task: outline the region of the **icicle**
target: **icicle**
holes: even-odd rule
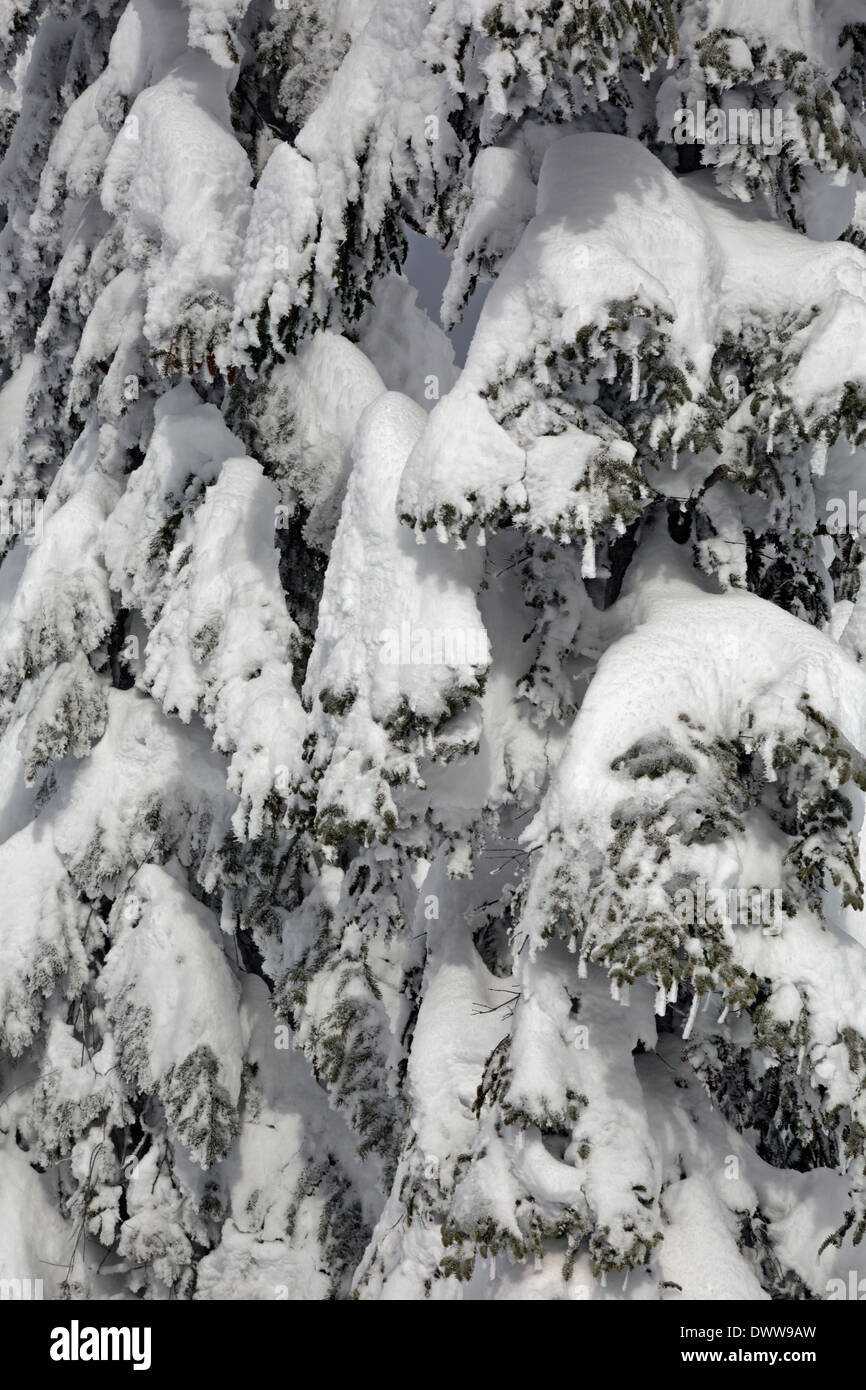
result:
[[[774,450],[774,432],[778,416],[778,412],[775,409],[771,411],[768,422],[768,434],[766,448],[768,454],[772,454]]]
[[[534,1259],[534,1268],[535,1272],[541,1272],[543,1265],[542,1258],[540,1254],[536,1253]]]
[[[700,997],[696,990],[693,997],[687,1022],[683,1031],[683,1040],[685,1041],[689,1039],[697,1012]]]
[[[567,946],[567,950],[572,954],[576,953],[577,945],[577,938],[573,935],[568,939]]]
[[[669,1004],[676,1004],[678,997],[678,984],[676,980],[673,980],[668,992],[667,997]]]
[[[624,1294],[627,1291],[630,1270],[627,1268],[625,1272],[623,1281],[622,1290]]]
[[[586,959],[584,954],[581,954],[578,961],[578,979],[587,979],[587,972]]]
[[[489,1276],[490,1282],[495,1281],[496,1275],[496,1258],[494,1254],[491,1258],[489,1268]]]
[[[581,575],[583,579],[592,579],[596,577],[596,566],[595,547],[592,538],[587,537],[583,550],[581,570]]]
[[[658,987],[656,992],[654,1010],[656,1015],[660,1017],[664,1016],[666,1009],[666,992],[663,984]]]
[[[639,361],[637,352],[633,352],[631,360],[631,373],[630,402],[633,403],[639,399],[640,393],[640,382]]]
[[[725,1003],[721,1013],[717,1021],[720,1025],[724,1023],[726,1019],[727,1015],[729,1011],[729,1004]]]
[[[803,1044],[801,1044],[798,1051],[798,1058],[796,1074],[800,1076],[804,1057],[805,1048]]]
[[[235,910],[229,894],[226,894],[223,898],[220,920],[220,930],[227,935],[233,935],[235,926]]]
[[[486,530],[482,525],[479,529],[476,542],[480,546],[486,546]]]
[[[612,978],[610,981],[610,992],[612,1000],[616,1002],[621,1002],[621,992],[619,984]]]

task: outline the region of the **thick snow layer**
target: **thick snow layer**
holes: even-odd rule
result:
[[[372,233],[380,229],[393,189],[417,181],[416,196],[421,203],[434,201],[433,159],[440,163],[456,152],[456,141],[445,116],[456,103],[448,94],[442,76],[419,64],[417,56],[428,15],[424,6],[400,0],[379,0],[333,79],[328,92],[297,138],[297,149],[315,166],[322,218],[315,250],[315,269],[323,284],[333,289],[337,256],[344,237],[344,217],[347,209],[361,200],[364,230]],[[325,299],[313,299],[313,309],[322,317],[326,311]]]
[[[241,1026],[251,1034],[247,1055],[255,1074],[248,1119],[234,1149],[223,1165],[229,1202],[227,1219],[218,1248],[201,1261],[195,1294],[198,1299],[306,1300],[329,1297],[331,1271],[322,1266],[321,1230],[327,1227],[329,1201],[335,1196],[326,1179],[337,1157],[346,1171],[360,1173],[357,1156],[342,1120],[333,1111],[298,1050],[274,1048],[275,1027],[271,1001],[264,982],[248,974],[242,981]],[[365,1219],[375,1219],[381,1206],[381,1196],[364,1193]]]
[[[663,1200],[665,1215],[670,1224],[659,1257],[660,1267],[667,1281],[678,1286],[685,1300],[759,1300],[767,1297],[754,1273],[746,1268],[738,1247],[739,1224],[735,1215],[713,1199],[706,1178],[693,1176],[671,1186]],[[695,1238],[698,1231],[702,1233],[699,1242]]]
[[[303,344],[297,355],[273,367],[266,391],[258,393],[254,405],[256,448],[283,492],[286,512],[293,511],[298,502],[309,514],[304,528],[309,544],[328,553],[337,527],[351,465],[351,451],[356,425],[366,407],[386,390],[381,376],[364,352],[342,337],[324,330]]]
[[[450,676],[469,685],[477,669],[486,665],[486,641],[471,588],[453,562],[429,549],[419,549],[395,515],[396,488],[406,456],[426,423],[424,411],[406,398],[390,392],[366,409],[356,435],[353,467],[320,608],[316,645],[308,668],[307,687],[311,694],[326,687],[338,692],[356,686],[363,690],[372,718],[382,720],[393,714],[404,698],[418,715],[434,717],[442,711],[439,683]],[[426,632],[432,622],[443,639],[447,635],[462,639],[468,659],[422,661],[396,644],[391,658],[387,652],[388,635],[398,634],[405,622],[411,630]]]
[[[183,0],[189,10],[189,24],[188,35],[190,47],[203,49],[221,68],[232,69],[240,60],[240,43],[237,33],[251,0]]]
[[[140,682],[166,709],[186,722],[198,711],[213,730],[216,747],[232,756],[228,785],[240,794],[245,810],[237,819],[238,833],[259,834],[264,805],[280,769],[290,766],[301,736],[302,713],[292,681],[291,657],[298,631],[289,616],[279,578],[275,538],[280,496],[253,459],[235,456],[242,450],[214,407],[199,404],[191,388],[182,385],[163,397],[147,457],[105,527],[102,542],[115,585],[153,624],[141,659]],[[155,562],[154,544],[169,526],[171,535],[160,563]],[[206,485],[197,496],[183,495],[191,477]],[[150,534],[142,534],[141,517],[153,518]]]
[[[426,937],[423,1000],[415,1028],[407,1080],[414,1110],[413,1139],[378,1222],[356,1281],[362,1296],[387,1299],[424,1298],[424,1276],[435,1268],[444,1252],[435,1222],[401,1220],[401,1185],[419,1185],[434,1195],[437,1206],[452,1187],[459,1158],[471,1146],[476,1128],[472,1107],[488,1056],[503,1034],[500,982],[485,969],[466,932],[458,929],[473,898],[472,883],[450,877],[446,856],[440,855],[424,878],[411,930]],[[462,1296],[444,1280],[434,1295],[447,1299]],[[442,916],[430,920],[423,911],[432,893]]]
[[[0,1281],[12,1280],[31,1281],[18,1297],[54,1299],[61,1297],[60,1286],[68,1267],[74,1232],[59,1215],[48,1176],[40,1176],[33,1169],[26,1154],[13,1146],[0,1150],[0,1230],[4,1234],[0,1246]],[[14,1298],[16,1293],[7,1293],[3,1297]]]
[[[489,1006],[500,1002],[495,996],[498,981],[485,970],[466,933],[456,933],[451,929],[452,913],[457,917],[461,900],[467,901],[469,894],[450,884],[439,865],[424,880],[424,897],[436,892],[445,900],[447,915],[441,922],[419,920],[418,926],[427,930],[424,999],[415,1028],[408,1078],[417,1116],[415,1134],[423,1165],[435,1168],[436,1179],[445,1185],[452,1180],[457,1157],[471,1143],[475,1126],[471,1111],[485,1060],[502,1035],[501,1021]]]
[[[385,728],[407,716],[423,736],[425,728],[436,728],[449,713],[449,702],[466,690],[475,690],[489,662],[488,641],[475,603],[472,567],[415,544],[411,533],[398,522],[395,506],[397,486],[407,456],[427,419],[422,409],[404,396],[389,392],[372,403],[361,418],[355,440],[353,466],[320,605],[316,640],[307,671],[304,696],[313,706],[312,728],[317,732],[316,763],[329,764],[317,786],[320,807],[342,806],[350,824],[369,824],[392,815],[392,796],[380,780],[389,763],[400,768],[400,780],[419,778],[411,757],[397,755]],[[336,702],[343,706],[336,718],[332,711]]]
[[[750,44],[769,43],[772,48],[804,53],[830,74],[837,72],[843,55],[835,36],[843,26],[855,23],[862,13],[856,0],[803,0],[795,6],[784,10],[772,7],[757,9],[747,0],[710,0],[700,18],[701,34],[717,30],[741,36]],[[690,34],[689,20],[695,25],[698,17],[686,11],[685,33]]]
[[[135,351],[143,327],[144,299],[140,274],[127,267],[111,280],[99,294],[85,323],[72,367],[72,384],[70,390],[70,405],[78,411],[86,404],[94,365],[101,362],[104,370],[106,360],[111,364],[99,389],[100,405],[110,408],[116,402],[113,414],[120,415],[129,405],[123,391],[131,380],[136,380],[141,366],[140,356]]]
[[[684,106],[695,116],[699,102],[705,105],[708,134],[700,149],[700,162],[713,168],[714,181],[725,196],[746,203],[760,199],[817,240],[833,241],[845,233],[856,217],[856,201],[864,186],[864,144],[857,97],[853,99],[851,79],[859,61],[856,49],[856,0],[842,0],[828,5],[811,0],[786,9],[752,7],[740,0],[715,0],[703,7],[684,7],[678,18],[680,40],[667,77],[656,91],[655,112],[660,140],[670,146]],[[730,119],[745,109],[762,122],[761,139],[717,138],[709,134],[711,113],[720,108]]]
[[[78,901],[64,865],[50,835],[45,835],[39,825],[32,822],[0,846],[0,872],[9,892],[0,941],[0,1014],[5,1045],[17,1056],[32,1039],[39,1025],[39,996],[50,994],[58,978],[65,975],[69,987],[80,986],[86,978],[87,966],[81,939],[89,910]]]
[[[202,881],[208,883],[207,865],[225,835],[233,799],[226,793],[223,761],[211,752],[209,736],[199,723],[185,730],[177,721],[168,721],[154,702],[134,691],[108,693],[108,725],[104,736],[81,766],[62,766],[57,773],[57,792],[52,804],[50,820],[55,843],[75,883],[97,896],[130,866],[145,862],[161,842],[173,845],[184,862],[200,864]],[[43,827],[50,819],[43,815],[39,823]]]
[[[241,451],[217,408],[202,404],[191,386],[183,384],[166,393],[157,403],[151,440],[143,464],[135,471],[102,530],[101,542],[111,586],[121,593],[125,605],[138,607],[151,624],[164,606],[170,587],[170,577],[156,561],[160,532],[169,518],[198,496],[197,489],[214,484],[224,461]]]
[[[19,365],[0,389],[0,477],[5,478],[8,474],[16,443],[23,421],[23,415],[29,390],[37,364],[35,354],[26,354]],[[4,494],[0,485],[0,497]]]
[[[661,567],[654,575],[647,567],[653,545],[647,544],[614,620],[628,626],[602,657],[541,807],[521,838],[534,857],[523,923],[535,950],[553,930],[563,909],[584,921],[580,963],[625,927],[586,908],[605,866],[617,861],[615,847],[622,824],[646,826],[669,814],[682,772],[699,749],[744,741],[747,748],[763,750],[766,781],[774,782],[773,751],[780,739],[792,744],[807,731],[803,702],[834,723],[854,748],[866,747],[866,678],[861,667],[826,636],[778,608],[746,593],[706,594]],[[810,1072],[827,1089],[831,1105],[853,1103],[857,1088],[840,1032],[847,1027],[862,1035],[866,1019],[859,982],[863,967],[863,946],[848,934],[830,895],[822,922],[804,905],[795,906],[770,930],[766,923],[734,926],[726,919],[723,935],[738,970],[773,983],[769,1009],[788,1024],[806,1010]],[[670,915],[669,886],[679,875],[724,889],[782,883],[791,843],[754,811],[746,835],[670,838],[671,858],[662,871],[651,847],[635,862],[629,890],[629,903],[648,917]],[[644,747],[662,749],[667,770],[624,775],[617,760]],[[863,816],[862,796],[849,785],[855,830]],[[834,944],[832,969],[827,959],[828,929]],[[664,1012],[664,988],[656,1005]],[[693,939],[696,957],[705,949]],[[684,1031],[691,1031],[694,1009]]]
[[[848,1243],[840,1249],[830,1246],[819,1254],[822,1243],[838,1223],[840,1210],[846,1199],[848,1181],[844,1175],[827,1167],[801,1172],[777,1168],[759,1158],[748,1138],[726,1122],[712,1098],[703,1093],[683,1059],[681,1039],[675,1034],[659,1040],[658,1055],[642,1058],[638,1068],[648,1118],[667,1169],[675,1166],[690,1175],[667,1186],[661,1200],[666,1220],[664,1238],[657,1250],[659,1277],[672,1285],[664,1296],[672,1300],[766,1298],[756,1285],[758,1266],[751,1251],[737,1248],[737,1228],[745,1216],[761,1212],[780,1268],[795,1271],[815,1297],[826,1296],[829,1279],[841,1277],[847,1284],[848,1270],[861,1268],[862,1256]],[[709,1258],[703,1233],[713,1230],[713,1250],[719,1253],[718,1261]]]
[[[217,748],[233,754],[228,784],[254,805],[251,834],[260,830],[262,805],[273,784],[277,766],[287,766],[301,736],[302,713],[291,679],[291,650],[298,632],[288,615],[278,575],[273,533],[278,494],[252,459],[228,459],[187,526],[179,529],[177,546],[189,552],[146,644],[141,681],[165,707],[187,722],[196,708],[213,728]]]
[[[686,189],[643,147],[621,137],[593,134],[566,137],[549,148],[542,164],[535,214],[488,296],[458,386],[434,410],[428,428],[410,459],[401,487],[400,508],[413,517],[435,516],[445,502],[458,509],[458,516],[493,511],[498,500],[519,510],[527,508],[523,450],[494,419],[483,396],[491,386],[510,381],[574,342],[580,329],[607,321],[609,304],[633,299],[670,316],[671,356],[696,386],[706,377],[712,357],[720,264],[707,226]],[[462,497],[455,494],[454,479],[459,479]]]
[[[443,714],[443,688],[472,685],[488,663],[487,643],[469,580],[471,571],[430,549],[420,549],[395,515],[396,490],[405,460],[427,419],[420,407],[397,393],[387,393],[367,408],[358,427],[354,448],[354,462],[320,607],[316,643],[308,668],[306,689],[311,698],[320,690],[359,691],[358,707],[375,721],[387,721],[404,702],[421,719],[436,720]]]
[[[238,355],[261,345],[261,334],[257,320],[262,309],[266,308],[273,330],[290,311],[296,287],[310,273],[318,218],[318,186],[314,166],[291,145],[282,142],[273,149],[253,194],[249,220],[234,289],[234,314],[233,339]]]
[[[153,864],[142,865],[123,895],[116,914],[119,927],[100,977],[100,989],[109,1017],[117,1022],[122,1065],[138,1071],[143,1088],[160,1090],[170,1072],[200,1047],[207,1047],[219,1062],[218,1078],[234,1104],[239,1094],[244,1043],[238,1006],[238,987],[227,963],[216,920],[208,910],[194,900],[169,872]],[[132,1028],[124,1019],[134,1017]]]
[[[128,264],[144,271],[148,299],[143,332],[153,346],[163,346],[172,338],[192,300],[202,300],[210,313],[209,296],[230,305],[243,247],[243,237],[249,212],[251,171],[245,155],[231,133],[228,99],[221,73],[203,54],[190,53],[168,76],[139,94],[108,158],[102,188],[102,204],[121,221]]]
[[[526,159],[517,150],[491,147],[480,151],[473,167],[471,188],[472,200],[462,228],[442,306],[442,320],[449,327],[458,321],[465,300],[470,292],[470,281],[473,276],[492,276],[499,261],[513,250],[526,225],[536,213],[536,187],[529,173]]]
[[[775,322],[817,310],[817,318],[802,335],[805,350],[785,385],[796,404],[803,410],[838,394],[841,381],[866,382],[866,352],[863,329],[866,324],[866,260],[861,250],[846,243],[822,244],[789,230],[751,206],[731,205],[714,189],[705,174],[684,180],[713,236],[721,263],[715,336]]]
[[[551,1227],[574,1212],[583,1220],[588,1214],[617,1251],[627,1251],[638,1238],[651,1242],[659,1221],[654,1207],[660,1187],[661,1159],[648,1122],[632,1055],[639,1040],[652,1038],[655,1033],[649,999],[625,1016],[598,973],[581,987],[577,1016],[565,984],[559,948],[553,948],[537,964],[524,960],[515,973],[514,989],[519,995],[510,1032],[506,1084],[500,1102],[516,1114],[505,1127],[498,1108],[484,1114],[474,1141],[473,1162],[456,1186],[452,1211],[462,1229],[490,1220],[519,1239],[528,1235],[520,1210],[529,1193],[538,1215]],[[563,1131],[558,1146],[549,1136]],[[581,1033],[589,1043],[581,1046]]]
[[[15,695],[25,669],[43,670],[53,659],[65,659],[78,650],[93,651],[111,624],[113,611],[107,576],[98,554],[97,538],[108,512],[117,500],[117,485],[97,468],[89,467],[100,446],[95,431],[84,431],[65,463],[49,498],[31,513],[35,524],[26,528],[7,564],[11,566],[9,586],[0,582],[0,669],[8,694]]]
[[[486,299],[466,363],[456,387],[437,406],[406,467],[400,490],[400,509],[422,526],[438,520],[462,535],[471,519],[509,510],[544,531],[554,519],[543,485],[540,495],[521,445],[537,430],[531,409],[507,429],[494,418],[492,402],[532,377],[540,400],[548,390],[550,356],[572,351],[579,332],[607,323],[613,305],[633,301],[661,314],[666,360],[684,376],[693,397],[674,413],[674,445],[686,451],[699,414],[697,403],[709,386],[713,354],[727,336],[754,329],[765,335],[793,316],[803,321],[785,352],[786,372],[775,388],[805,420],[818,419],[836,407],[847,382],[866,385],[866,267],[862,252],[849,244],[819,244],[785,228],[751,207],[730,206],[712,187],[706,174],[679,181],[645,148],[624,137],[595,133],[568,136],[548,146],[541,168],[535,213]],[[749,394],[731,412],[730,431],[753,429]],[[631,402],[641,402],[643,387],[634,341]],[[803,301],[802,286],[809,285],[809,303]]]
[[[566,137],[549,148],[542,165],[537,194],[536,217],[499,282],[497,315],[520,321],[530,311],[526,326],[537,324],[545,314],[561,323],[562,338],[597,318],[610,300],[626,300],[634,294],[672,314],[671,337],[684,359],[689,355],[699,376],[707,374],[712,347],[716,259],[702,219],[683,186],[636,142],[601,134]],[[512,372],[521,343],[519,338],[502,360],[502,345],[491,336],[481,335],[466,367],[488,381]],[[543,265],[543,279],[539,285],[535,275],[520,294],[520,274]],[[632,198],[640,211],[635,221],[623,215],[622,198]]]
[[[85,883],[98,894],[135,855],[140,863],[153,850],[159,834],[142,822],[158,803],[164,808],[163,834],[174,835],[186,854],[205,855],[210,818],[219,823],[222,810],[221,838],[227,818],[225,784],[200,741],[185,740],[149,704],[136,695],[113,692],[109,699],[109,723],[104,737],[80,770],[69,762],[57,766],[57,795],[39,820],[22,828],[0,847],[4,881],[16,887],[9,901],[0,950],[0,991],[7,1043],[16,1054],[38,1028],[41,995],[49,995],[59,978],[70,993],[80,988],[86,978],[86,954],[81,943],[86,926],[93,924],[91,911],[79,901],[79,888]],[[198,756],[193,780],[184,768],[191,751]],[[203,820],[198,803],[203,792],[210,809]]]
[[[578,823],[609,827],[610,813],[623,795],[622,780],[610,764],[641,738],[662,730],[674,743],[685,737],[676,726],[681,711],[718,737],[735,739],[750,730],[755,741],[801,728],[804,721],[797,708],[802,692],[808,692],[811,704],[831,717],[854,747],[866,747],[866,676],[857,664],[819,631],[749,593],[709,594],[664,572],[655,577],[644,569],[641,583],[625,598],[616,618],[629,623],[629,630],[605,652],[576,719],[541,811],[524,833],[525,842],[541,845],[556,826],[569,835]]]

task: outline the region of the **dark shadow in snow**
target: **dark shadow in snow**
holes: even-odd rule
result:
[[[403,268],[404,274],[418,293],[418,304],[436,324],[440,324],[440,306],[450,271],[451,260],[438,246],[434,240],[407,228],[408,252]],[[490,287],[490,282],[478,284],[466,307],[462,321],[455,326],[448,335],[454,349],[456,365],[462,368],[485,300]]]

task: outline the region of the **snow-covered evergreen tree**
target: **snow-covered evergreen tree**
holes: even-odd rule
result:
[[[43,1277],[55,1296],[225,1298],[820,1298],[861,1264],[866,1205],[866,921],[859,853],[866,786],[866,550],[859,518],[866,459],[866,30],[848,0],[774,5],[668,0],[281,0],[9,0],[3,7],[0,444],[0,1276]],[[455,348],[463,317],[473,332],[464,363]],[[442,325],[425,309],[438,276]]]

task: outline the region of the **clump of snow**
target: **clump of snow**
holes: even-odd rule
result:
[[[240,794],[243,808],[236,820],[238,833],[258,834],[279,767],[288,767],[300,736],[301,708],[292,683],[291,659],[298,632],[288,613],[279,578],[275,538],[279,504],[277,491],[253,459],[231,456],[241,450],[214,407],[198,405],[190,388],[182,385],[162,398],[148,454],[105,528],[103,539],[107,563],[128,604],[138,606],[152,625],[142,657],[141,682],[165,708],[187,722],[196,711],[214,731],[215,747],[232,755],[228,786]],[[153,517],[154,533],[142,535],[141,515]],[[185,498],[184,487],[193,476],[200,491]],[[190,473],[192,458],[198,457],[197,471]]]
[[[31,823],[0,845],[0,869],[10,894],[0,951],[0,1009],[4,1045],[15,1057],[31,1042],[40,1025],[39,997],[49,995],[62,976],[70,993],[80,988],[87,977],[87,958],[82,941],[89,910],[79,902],[63,862],[50,836],[46,836],[36,823]]]
[[[793,327],[779,349],[784,370],[760,385],[776,404],[776,430],[819,435],[837,410],[849,383],[866,385],[866,364],[858,348],[866,321],[866,273],[861,252],[847,244],[818,245],[754,210],[728,205],[702,175],[678,181],[648,150],[623,137],[595,133],[568,136],[548,146],[541,168],[536,211],[485,302],[464,370],[454,390],[439,403],[403,474],[400,510],[422,530],[436,523],[463,537],[471,525],[505,514],[547,532],[555,519],[566,536],[582,530],[574,514],[600,516],[611,488],[578,487],[574,505],[553,518],[544,495],[534,496],[525,450],[552,434],[577,471],[583,434],[594,434],[607,449],[623,449],[622,432],[592,402],[604,385],[617,380],[611,345],[631,361],[628,400],[635,412],[628,443],[645,449],[651,465],[662,442],[676,454],[719,428],[711,412],[712,365],[722,343],[746,333],[765,339],[767,353],[780,319]],[[648,382],[655,356],[647,357],[643,335],[650,320],[667,378],[680,378],[679,400],[656,410],[646,435],[643,413],[658,387]],[[765,429],[754,393],[733,398],[725,428],[733,444]],[[627,468],[621,479],[637,510],[642,507],[640,476]],[[624,496],[605,518],[621,525],[631,519]],[[598,332],[602,340],[584,364],[584,337]],[[618,344],[610,329],[621,319],[624,333]],[[561,434],[570,419],[580,428],[575,436]],[[802,284],[810,285],[810,307],[803,304]]]
[[[393,796],[382,776],[384,769],[399,780],[419,781],[418,756],[435,752],[437,729],[478,685],[489,662],[487,638],[475,604],[469,564],[456,566],[431,548],[419,548],[395,515],[396,491],[405,460],[427,418],[419,406],[394,392],[374,400],[362,416],[355,439],[352,470],[319,610],[316,640],[308,667],[304,696],[313,713],[308,727],[316,733],[317,799],[321,814],[329,809],[353,825],[381,825],[394,816]],[[406,723],[402,752],[390,740],[387,727]],[[472,736],[465,730],[454,735],[459,745]]]
[[[238,989],[219,941],[219,928],[212,914],[188,894],[168,871],[153,864],[144,864],[114,910],[118,928],[98,983],[108,1016],[114,1024],[122,1070],[136,1076],[141,1089],[165,1093],[173,1071],[200,1049],[206,1049],[217,1061],[216,1084],[224,1089],[229,1103],[236,1106],[239,1094],[244,1041],[238,1009]]]
[[[145,336],[153,347],[165,347],[195,302],[225,305],[226,323],[236,275],[243,252],[243,237],[249,212],[251,171],[246,157],[231,133],[228,97],[217,67],[202,54],[191,53],[159,82],[140,93],[112,147],[102,185],[102,202],[107,211],[120,218],[124,247],[129,266],[142,270],[146,289]]]
[[[272,342],[279,341],[281,325],[290,318],[298,286],[304,284],[313,271],[319,190],[314,166],[290,144],[280,143],[273,149],[253,194],[250,215],[234,289],[233,347],[239,360],[249,360],[249,353],[264,348],[261,318],[264,313]]]
[[[328,553],[338,523],[350,467],[351,449],[356,426],[365,408],[386,390],[381,376],[366,354],[346,339],[325,330],[303,344],[296,356],[274,366],[265,388],[256,393],[250,411],[256,434],[256,450],[280,489],[286,520],[299,503],[308,513],[304,532],[309,544]]]
[[[537,191],[528,169],[526,157],[516,150],[498,147],[481,149],[473,167],[471,187],[472,200],[461,231],[442,305],[442,320],[448,327],[456,323],[477,279],[494,279],[500,262],[512,252],[530,219],[535,215]]]

